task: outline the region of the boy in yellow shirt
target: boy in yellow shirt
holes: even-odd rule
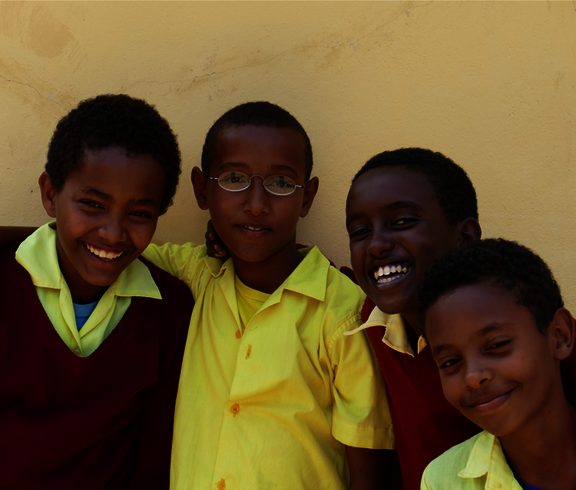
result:
[[[493,239],[474,242],[448,253],[434,264],[421,280],[418,290],[420,324],[439,370],[444,393],[448,402],[485,431],[447,451],[428,466],[423,476],[421,489],[453,489],[570,490],[576,488],[576,411],[564,392],[560,368],[561,361],[574,363],[574,319],[564,307],[559,288],[543,260],[528,249],[514,242]]]
[[[315,247],[303,250],[296,248],[296,228],[299,218],[308,215],[318,188],[318,178],[311,178],[312,149],[304,128],[287,111],[265,101],[240,105],[224,114],[208,131],[202,155],[202,169],[194,168],[191,178],[199,207],[209,211],[215,230],[231,254],[226,263],[207,256],[205,246],[182,245],[149,246],[144,256],[188,283],[196,300],[182,371],[177,402],[172,460],[171,485],[177,489],[310,489],[381,488],[379,471],[382,452],[372,449],[388,449],[392,423],[385,417],[386,394],[367,340],[363,335],[346,340],[341,334],[359,325],[364,295],[357,286],[331,266]]]

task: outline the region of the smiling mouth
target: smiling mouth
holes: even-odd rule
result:
[[[262,226],[254,225],[240,225],[240,229],[241,228],[249,232],[263,232],[270,231],[270,229],[266,227]]]
[[[385,284],[393,282],[405,276],[412,268],[407,264],[397,263],[395,264],[389,264],[385,266],[377,268],[373,271],[374,279],[378,284]]]
[[[477,411],[482,413],[489,412],[498,408],[504,404],[514,390],[514,389],[509,391],[489,398],[482,399],[479,401],[475,401],[467,405],[471,408]]]
[[[88,244],[84,244],[89,252],[94,255],[100,259],[104,261],[111,262],[117,259],[124,254],[124,251],[120,252],[114,252],[96,248]]]

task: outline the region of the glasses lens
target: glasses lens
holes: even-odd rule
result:
[[[240,191],[248,188],[250,184],[250,180],[249,176],[241,172],[229,171],[231,172],[226,172],[221,175],[218,180],[221,187],[226,190],[233,191]]]
[[[264,181],[264,185],[268,191],[274,194],[279,195],[287,195],[291,194],[295,191],[296,187],[296,183],[291,178],[284,176],[270,176]]]

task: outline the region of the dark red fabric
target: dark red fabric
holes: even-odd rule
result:
[[[51,489],[168,489],[173,415],[179,375],[193,301],[188,288],[175,278],[146,262],[162,295],[162,300],[134,297],[123,319],[94,353],[84,358],[75,356],[61,339],[45,313],[28,273],[14,259],[15,246],[0,251],[0,483],[0,488]]]
[[[390,407],[397,447],[402,472],[403,490],[418,490],[425,467],[434,459],[453,446],[466,440],[481,430],[447,402],[443,395],[439,373],[428,346],[415,357],[395,351],[382,342],[385,327],[371,327],[366,330],[375,352],[387,385]],[[575,405],[576,399],[576,350],[571,356],[561,364],[564,387],[567,398]],[[367,320],[375,305],[368,297],[362,311],[363,323]]]

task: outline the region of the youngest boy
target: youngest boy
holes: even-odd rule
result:
[[[137,260],[153,236],[158,218],[172,202],[180,171],[180,155],[176,139],[167,122],[146,102],[123,95],[104,95],[83,102],[59,122],[49,146],[46,168],[39,181],[43,205],[55,222],[40,228],[19,246],[2,249],[0,258],[0,487],[35,489],[87,489],[168,488],[173,415],[178,379],[193,299],[183,284],[153,265]]]
[[[423,332],[439,370],[444,393],[449,403],[485,431],[443,453],[426,468],[422,481],[422,489],[483,489],[487,488],[547,490],[576,489],[576,412],[565,396],[560,373],[560,360],[570,358],[574,342],[574,320],[564,307],[559,288],[546,264],[530,250],[514,242],[492,239],[476,242],[450,252],[432,266],[421,281],[418,290],[420,323],[424,328]]]

